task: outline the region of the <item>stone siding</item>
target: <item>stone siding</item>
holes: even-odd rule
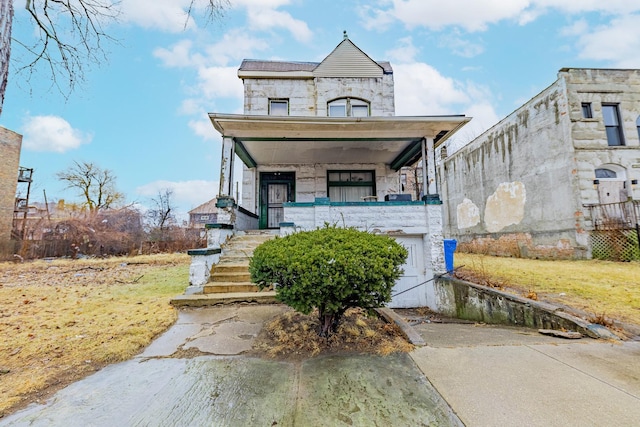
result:
[[[8,247],[10,242],[14,211],[19,165],[22,136],[10,130],[0,127],[0,168],[0,203],[0,244],[4,247]]]
[[[595,169],[601,167],[610,168],[618,172],[629,198],[638,199],[640,195],[630,182],[640,178],[640,157],[638,125],[640,114],[640,70],[627,70],[562,69],[554,83],[521,107],[464,147],[441,162],[438,170],[440,185],[445,203],[445,236],[459,240],[461,250],[513,256],[544,258],[590,258],[589,235],[591,224],[588,209],[583,205],[599,203],[598,189],[594,186]],[[602,103],[619,104],[625,146],[608,147],[602,112]],[[583,118],[582,103],[591,103],[594,118]]]

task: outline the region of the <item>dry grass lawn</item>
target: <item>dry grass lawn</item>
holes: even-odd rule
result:
[[[571,261],[556,261],[497,257],[475,254],[455,253],[455,267],[465,266],[458,271],[461,277],[476,283],[502,288],[525,296],[529,295],[545,301],[553,302],[572,307],[588,314],[591,320],[609,320],[640,325],[640,262],[614,262],[595,260]]]
[[[6,411],[46,395],[41,393],[63,386],[96,370],[107,364],[128,359],[137,353],[175,321],[178,312],[169,305],[170,298],[183,292],[188,283],[189,256],[172,254],[125,258],[37,261],[20,264],[0,263],[0,401],[0,416]]]

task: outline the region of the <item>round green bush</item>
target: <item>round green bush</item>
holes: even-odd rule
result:
[[[319,333],[323,336],[335,331],[342,316],[348,308],[359,307],[370,309],[382,306],[391,300],[391,292],[395,282],[403,272],[401,268],[407,257],[407,250],[392,238],[384,235],[376,235],[351,228],[339,228],[335,226],[326,226],[320,229],[300,232],[265,242],[255,250],[249,267],[252,280],[260,289],[275,285],[277,299],[305,315],[317,308],[321,325]]]

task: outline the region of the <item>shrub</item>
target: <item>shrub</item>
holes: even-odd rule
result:
[[[320,336],[326,336],[331,332],[335,332],[342,316],[349,307],[360,307],[369,310],[383,305],[391,300],[391,292],[395,282],[403,272],[400,267],[406,260],[407,250],[391,237],[364,232],[351,228],[340,228],[328,225],[323,228],[312,231],[304,231],[265,242],[254,251],[249,268],[253,282],[261,289],[275,284],[277,299],[305,315],[317,308],[320,322]]]

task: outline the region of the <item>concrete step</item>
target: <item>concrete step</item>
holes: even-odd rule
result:
[[[219,263],[215,265],[213,269],[213,273],[220,273],[224,274],[229,273],[237,273],[242,272],[247,273],[248,271],[249,264],[248,260],[243,263],[237,262],[233,262]]]
[[[190,295],[180,295],[171,299],[170,303],[175,307],[189,306],[192,307],[200,307],[227,304],[249,303],[266,304],[273,304],[278,303],[275,297],[275,291],[264,291],[262,292],[245,292],[223,293],[217,293]]]
[[[204,286],[203,291],[204,294],[222,293],[259,292],[259,288],[251,282],[210,282]]]
[[[235,283],[242,282],[247,282],[251,283],[251,277],[248,270],[236,272],[225,272],[227,271],[220,272],[216,270],[210,277],[209,283],[226,282],[231,282]]]

